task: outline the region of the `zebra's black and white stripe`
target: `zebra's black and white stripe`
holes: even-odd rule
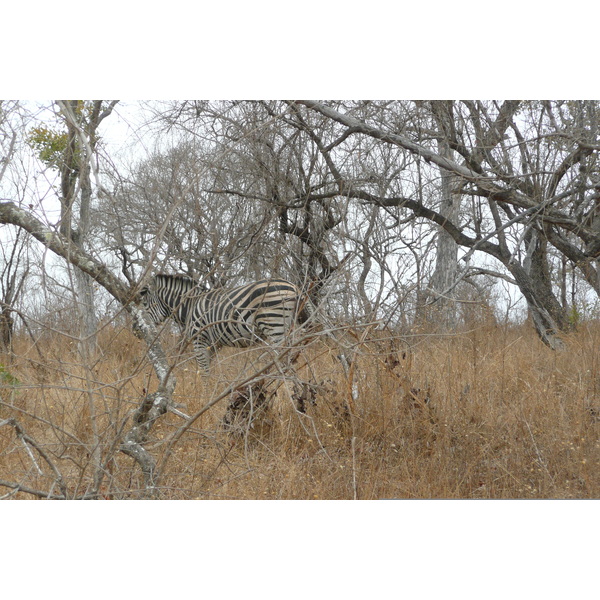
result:
[[[299,289],[293,284],[283,279],[265,279],[230,289],[216,289],[204,291],[190,278],[178,275],[156,275],[141,292],[143,303],[155,323],[159,323],[171,317],[182,326],[187,337],[192,340],[198,364],[207,374],[209,370],[211,355],[222,346],[247,347],[263,342],[278,344],[283,340],[295,322],[304,322],[309,314]]]

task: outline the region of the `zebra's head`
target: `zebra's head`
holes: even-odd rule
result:
[[[142,298],[142,304],[155,324],[161,323],[167,319],[171,314],[169,307],[162,296],[156,277],[153,277],[148,284],[141,289],[140,294]]]
[[[171,316],[179,323],[184,321],[194,290],[198,290],[198,284],[190,278],[182,275],[173,275],[159,274],[154,276],[140,292],[143,305],[151,317],[155,324],[161,323]]]

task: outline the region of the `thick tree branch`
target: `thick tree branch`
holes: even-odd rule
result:
[[[341,113],[321,103],[312,101],[298,100],[295,104],[301,104],[324,115],[357,132],[401,147],[446,170],[474,183],[478,194],[496,201],[510,204],[525,210],[535,209],[541,204],[526,194],[514,189],[498,186],[493,180],[497,175],[490,177],[477,172],[478,168],[475,164],[474,169],[463,166],[399,134],[387,132],[362,122],[352,116]],[[545,209],[543,219],[568,230],[574,233],[588,244],[597,238],[596,233],[583,226],[580,222],[559,211]],[[501,113],[493,126],[494,131],[483,135],[482,144],[486,142],[497,143],[508,126],[515,126],[510,119],[518,107],[516,101],[501,105]],[[582,158],[579,153],[565,161],[558,174],[562,176],[562,169],[568,168]],[[556,200],[570,196],[574,192],[568,192],[554,196],[554,194],[543,202],[548,205],[553,204]]]
[[[369,136],[401,147],[420,157],[469,181],[476,182],[483,190],[499,199],[509,200],[517,204],[531,206],[530,200],[513,190],[502,188],[494,184],[489,177],[484,176],[474,170],[450,160],[423,146],[414,142],[402,135],[383,131],[378,128],[369,125],[349,115],[343,114],[329,107],[314,101],[297,100],[296,102],[320,113],[341,124],[351,128],[355,131]]]
[[[117,300],[126,307],[133,300],[139,300],[139,296],[133,293],[131,289],[122,284],[105,266],[97,261],[91,256],[77,247],[63,236],[45,225],[34,216],[12,202],[0,202],[0,223],[12,224],[25,230],[49,249],[89,275],[102,286]]]
[[[171,373],[165,354],[161,347],[156,329],[146,312],[140,305],[141,298],[136,290],[125,285],[101,263],[56,232],[52,230],[28,212],[11,202],[0,202],[0,223],[12,224],[25,230],[49,249],[89,275],[110,293],[133,317],[135,334],[143,338],[148,346],[148,356],[156,372],[159,382],[158,390],[144,399],[134,415],[134,424],[125,436],[120,450],[135,459],[143,471],[147,488],[151,493],[154,489],[153,475],[155,466],[154,458],[143,447],[149,431],[158,417],[165,413],[172,405],[171,397],[175,387],[175,379]]]

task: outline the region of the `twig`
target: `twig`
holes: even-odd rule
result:
[[[63,500],[68,499],[63,495],[58,495],[52,494],[48,492],[27,487],[22,485],[18,483],[0,480],[0,486],[2,486],[15,490],[15,493],[21,492],[33,495],[41,498],[48,499]]]
[[[8,425],[14,428],[18,438],[22,441],[35,466],[39,474],[43,474],[33,455],[29,446],[32,446],[40,455],[48,465],[53,472],[57,483],[62,493],[61,498],[66,499],[67,495],[67,489],[62,475],[54,463],[40,445],[31,437],[27,435],[19,423],[14,418],[11,418],[0,421],[0,426]],[[9,487],[18,487],[24,490],[24,488],[18,484]],[[43,497],[50,497],[50,494],[46,493]]]

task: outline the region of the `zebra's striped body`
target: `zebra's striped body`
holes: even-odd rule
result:
[[[191,278],[175,275],[156,275],[147,287],[141,291],[144,305],[155,323],[159,323],[171,317],[184,328],[185,335],[192,340],[198,364],[205,372],[209,371],[211,354],[222,346],[247,347],[265,341],[272,344],[278,344],[283,340],[295,321],[303,322],[308,314],[302,308],[302,301],[299,288],[284,279],[267,279],[230,289],[201,290]]]

